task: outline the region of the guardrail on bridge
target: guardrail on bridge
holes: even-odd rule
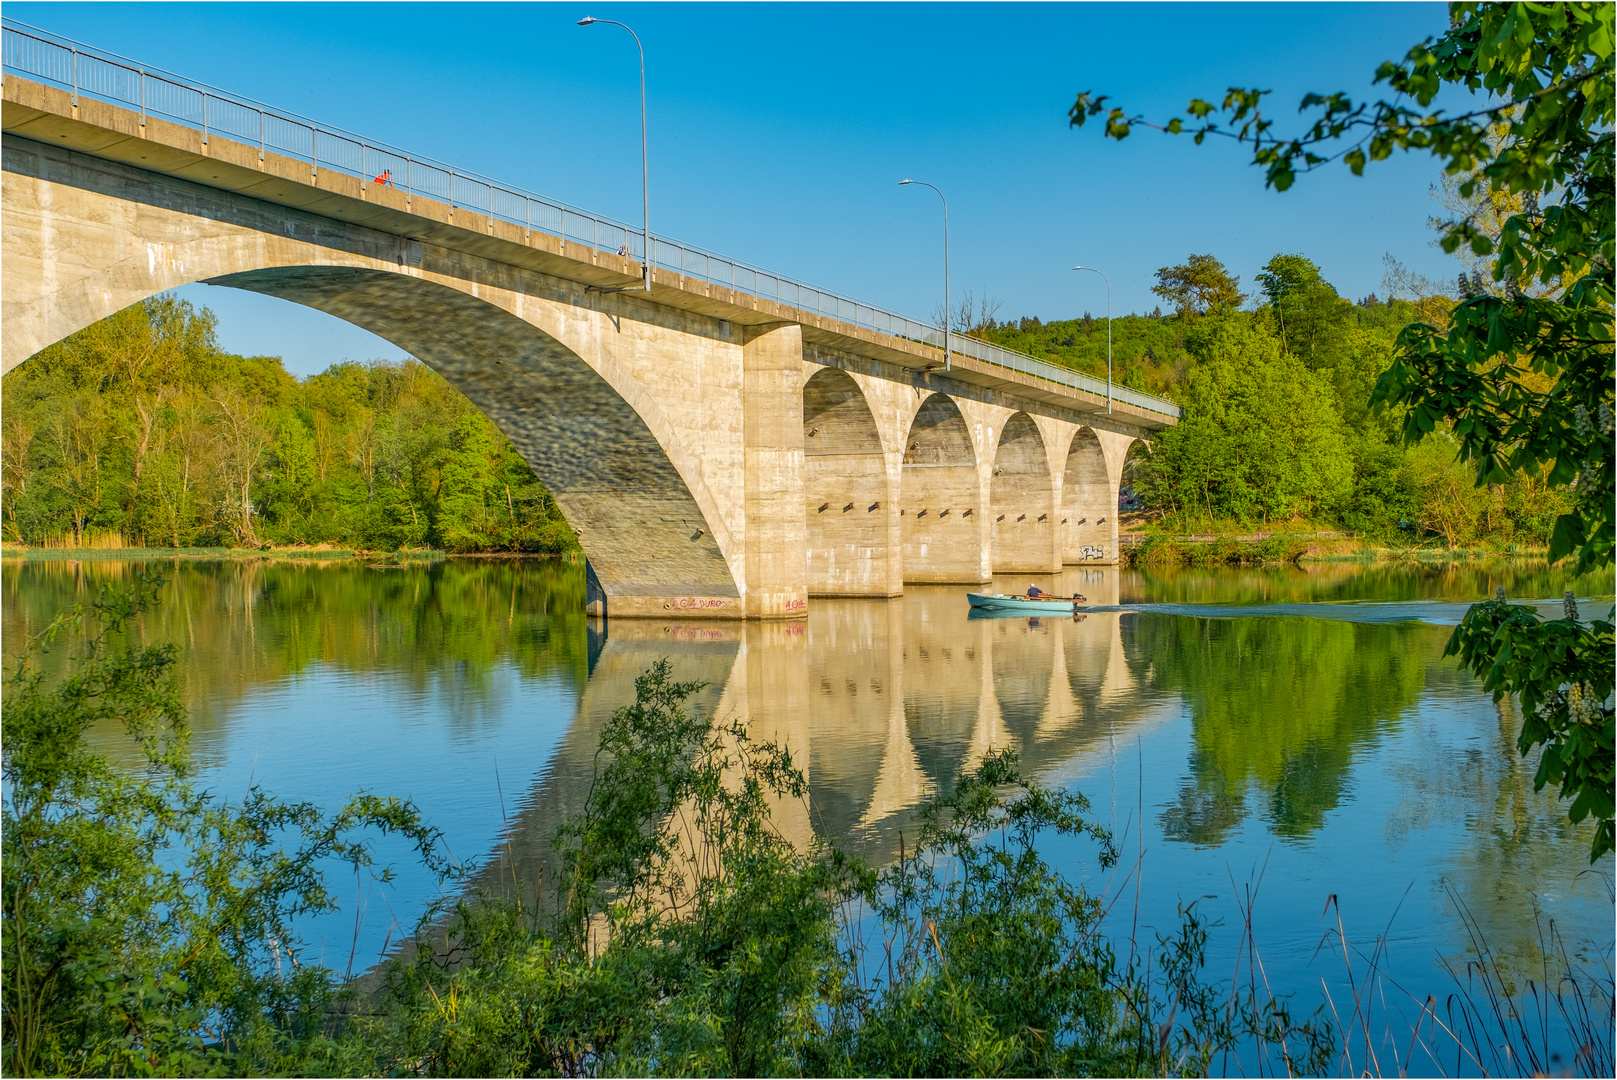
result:
[[[645,241],[640,229],[473,173],[246,99],[8,19],[3,21],[2,67],[70,91],[75,105],[81,95],[132,108],[200,131],[204,144],[212,133],[266,151],[308,160],[315,175],[323,168],[366,179],[387,175],[397,188],[602,250],[625,251],[644,262]],[[878,332],[942,348],[945,334],[940,328],[654,234],[652,238],[652,265]],[[1176,419],[1180,407],[1163,399],[957,333],[952,336],[951,349],[960,355]]]

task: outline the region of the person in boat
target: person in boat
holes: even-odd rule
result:
[[[1081,603],[1086,601],[1086,597],[1076,593],[1070,597],[1059,597],[1045,592],[1035,585],[1030,584],[1025,595],[1030,599],[1059,600],[1069,600]]]

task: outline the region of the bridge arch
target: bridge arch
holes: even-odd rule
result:
[[[806,506],[807,586],[810,595],[847,596],[890,594],[885,570],[890,560],[890,519],[895,512],[878,425],[862,389],[846,371],[824,367],[804,382],[803,397],[804,494]]]
[[[1000,434],[991,481],[992,546],[993,568],[996,573],[1023,572],[1049,573],[1056,569],[1056,538],[1059,525],[1054,519],[1052,479],[1045,444],[1035,421],[1025,412],[1010,415]]]
[[[956,402],[944,393],[933,393],[923,401],[913,417],[905,443],[902,467],[901,525],[904,554],[904,581],[920,583],[974,583],[982,580],[978,518],[982,512],[976,456],[967,424]]]
[[[413,274],[364,266],[281,264],[203,277],[207,283],[270,295],[327,312],[376,334],[432,367],[494,422],[549,490],[579,538],[613,610],[691,608],[709,614],[737,614],[742,599],[710,511],[714,501],[693,458],[638,382],[605,355],[592,364],[540,327],[488,299]],[[144,274],[153,287],[106,289],[135,302],[184,282],[167,280],[179,274]],[[74,325],[96,310],[70,298],[50,324]],[[193,260],[186,269],[205,272],[215,268]],[[123,277],[115,266],[103,269],[104,275]]]
[[[332,313],[387,339],[439,371],[499,426],[547,486],[582,542],[615,613],[746,615],[744,517],[735,494],[741,456],[725,445],[714,462],[711,408],[665,391],[656,377],[669,363],[658,328],[631,318],[661,312],[632,297],[588,296],[583,286],[402,236],[16,137],[5,138],[6,295],[3,364],[6,369],[102,318],[164,291],[200,281],[274,295]],[[743,344],[726,325],[692,317],[683,326],[681,364],[701,375],[739,367]]]
[[[1066,457],[1062,510],[1062,562],[1068,564],[1114,560],[1117,554],[1112,548],[1113,531],[1110,519],[1115,516],[1115,507],[1104,449],[1094,431],[1088,428],[1079,428],[1073,435]]]

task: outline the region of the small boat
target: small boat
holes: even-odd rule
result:
[[[1071,597],[1029,597],[1025,595],[967,593],[968,601],[973,608],[1004,611],[1014,611],[1027,613],[1072,614],[1079,605],[1088,603],[1086,598],[1080,595]]]

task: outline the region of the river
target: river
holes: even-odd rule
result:
[[[697,706],[785,739],[808,769],[810,799],[782,811],[788,836],[825,835],[875,862],[891,857],[922,802],[991,747],[1013,746],[1034,776],[1088,794],[1095,817],[1114,828],[1138,879],[1094,878],[1090,885],[1123,893],[1112,915],[1124,937],[1172,930],[1186,901],[1214,918],[1212,965],[1232,962],[1246,903],[1253,894],[1253,932],[1270,985],[1311,1003],[1344,977],[1333,896],[1356,958],[1384,935],[1386,963],[1413,995],[1444,994],[1483,940],[1511,971],[1541,978],[1545,933],[1553,926],[1573,958],[1609,974],[1613,953],[1612,856],[1589,866],[1590,823],[1572,826],[1552,791],[1533,792],[1534,763],[1514,751],[1519,716],[1441,654],[1452,623],[1497,586],[1558,613],[1563,588],[1575,587],[1589,614],[1610,610],[1612,575],[1585,580],[1529,564],[1331,563],[1269,569],[1142,571],[1073,568],[1039,584],[1116,608],[1081,618],[970,618],[962,587],[911,587],[900,600],[815,600],[804,622],[586,621],[581,566],[569,562],[453,560],[383,568],[350,561],[174,560],[152,564],[100,558],[4,562],[6,652],[66,605],[143,564],[166,572],[165,600],[139,627],[142,638],[180,643],[200,781],[228,797],[252,786],[333,807],[359,789],[414,798],[483,888],[535,879],[557,825],[583,802],[601,722],[633,697],[633,678],[658,657],[671,658],[677,677],[707,681]],[[439,894],[437,882],[385,844],[401,875],[390,887],[362,877],[343,886],[344,910],[305,923],[314,952],[336,970],[365,970]],[[107,729],[91,733],[97,748],[132,763],[128,742]],[[1080,852],[1050,851],[1083,878]],[[1004,578],[995,587],[1021,591],[1028,580]]]

